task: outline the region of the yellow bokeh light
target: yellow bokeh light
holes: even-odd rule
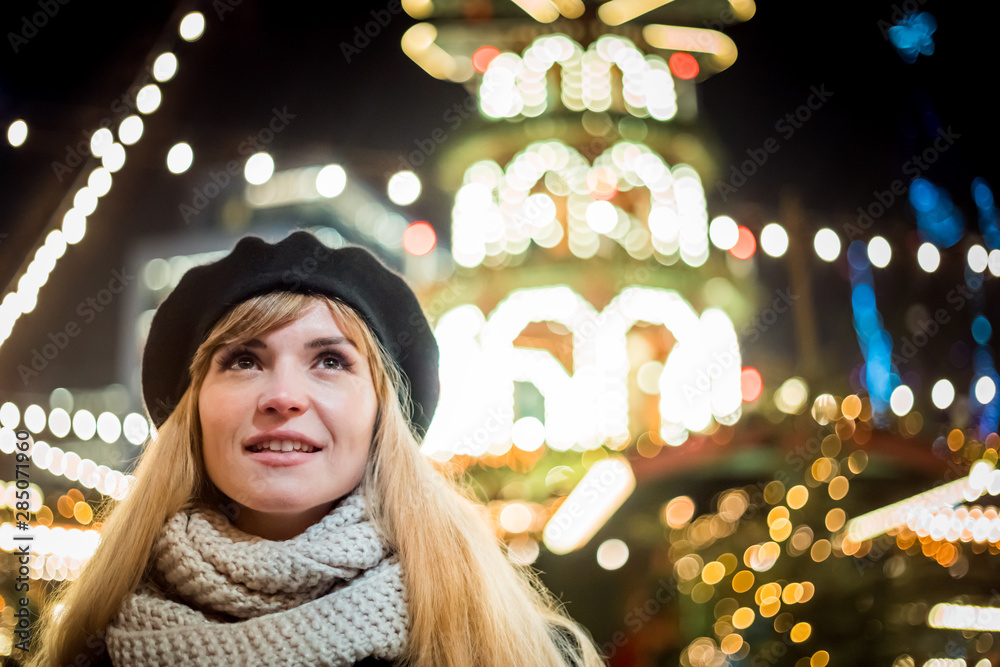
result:
[[[793,627],[790,633],[790,637],[794,643],[801,643],[807,640],[811,634],[811,625],[806,622],[800,622]]]
[[[788,538],[791,533],[792,525],[788,519],[782,518],[775,521],[771,526],[769,531],[771,539],[777,542],[781,542]]]
[[[807,488],[803,485],[798,485],[789,489],[787,496],[787,502],[790,508],[795,509],[799,509],[803,507],[808,500],[809,493]]]
[[[862,450],[857,450],[851,454],[848,460],[848,466],[852,473],[857,474],[861,473],[867,465],[868,461],[868,453]]]
[[[830,497],[834,500],[840,500],[846,495],[849,489],[849,482],[845,476],[838,476],[831,480],[828,489]]]
[[[832,532],[840,530],[844,525],[846,518],[845,511],[841,508],[834,508],[827,513],[825,520],[825,524],[828,530]]]
[[[744,629],[750,626],[753,622],[755,618],[755,613],[750,607],[741,607],[734,612],[732,618],[732,623],[735,628],[740,629]]]
[[[830,657],[829,653],[823,649],[813,654],[810,659],[809,663],[810,667],[827,667]]]
[[[52,524],[54,517],[51,509],[47,506],[43,505],[39,509],[36,514],[36,519],[39,524],[46,526],[48,526]]]
[[[764,500],[769,504],[774,505],[780,502],[785,492],[784,486],[781,481],[773,480],[766,485],[763,491]]]
[[[827,559],[831,552],[831,545],[829,541],[825,539],[822,539],[815,542],[812,546],[810,552],[811,558],[816,562],[821,562]]]
[[[695,585],[690,594],[692,601],[698,604],[703,604],[711,600],[714,595],[714,586],[703,582],[700,582]]]
[[[713,561],[705,565],[705,566],[702,572],[702,579],[707,584],[713,585],[718,583],[725,575],[725,566],[721,563],[717,561]]]
[[[791,583],[786,586],[782,593],[782,601],[786,604],[792,604],[800,601],[804,591],[803,586],[797,583]]]
[[[90,523],[93,518],[93,509],[85,502],[79,502],[74,505],[73,514],[74,518],[80,523],[85,525]]]
[[[753,586],[755,579],[754,574],[748,570],[744,570],[734,575],[732,582],[733,590],[738,593],[742,593],[748,591]]]
[[[762,604],[765,599],[772,597],[778,597],[781,593],[781,586],[776,583],[772,582],[770,583],[762,584],[755,592],[755,601],[758,605]]]
[[[860,398],[856,395],[853,394],[848,396],[843,400],[841,408],[842,413],[846,418],[855,419],[861,414],[862,404]]]
[[[727,655],[731,655],[739,651],[743,644],[743,639],[739,634],[733,633],[723,638],[720,644],[721,651]]]
[[[676,529],[683,528],[691,519],[694,513],[695,507],[692,499],[686,496],[680,496],[668,502],[664,508],[663,513],[663,521],[670,527]]]
[[[825,457],[821,457],[814,462],[811,469],[814,478],[819,481],[825,481],[831,474],[832,470],[832,466],[829,458]]]
[[[963,446],[965,438],[964,439],[964,434],[961,430],[956,428],[949,432],[947,439],[947,444],[952,451],[958,451]]]
[[[760,609],[760,614],[762,617],[769,618],[777,614],[780,609],[781,603],[780,598],[773,596],[764,599],[761,604]]]
[[[779,519],[783,519],[787,520],[789,517],[789,513],[787,508],[780,506],[772,509],[769,513],[767,518],[767,522],[770,527],[773,523]]]

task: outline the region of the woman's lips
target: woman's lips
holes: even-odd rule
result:
[[[274,438],[246,446],[244,450],[253,460],[265,465],[275,467],[284,467],[297,465],[307,462],[312,457],[323,449],[303,440],[287,438]]]
[[[285,467],[299,465],[308,462],[323,450],[316,450],[312,452],[294,451],[287,452],[267,450],[259,452],[253,452],[249,450],[244,450],[246,454],[254,461],[268,466],[277,467]]]

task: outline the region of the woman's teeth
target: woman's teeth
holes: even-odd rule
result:
[[[300,451],[306,453],[317,451],[316,447],[297,441],[269,441],[271,442],[260,443],[250,447],[249,451],[257,453],[266,451],[285,452]]]

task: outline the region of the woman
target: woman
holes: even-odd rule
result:
[[[143,360],[143,396],[157,431],[140,458],[132,491],[107,516],[100,546],[77,578],[59,591],[48,613],[32,666],[81,665],[287,665],[550,666],[603,664],[587,631],[565,615],[531,570],[510,562],[470,490],[436,472],[417,446],[433,415],[438,396],[437,345],[413,293],[402,279],[361,248],[329,249],[301,230],[273,245],[251,236],[241,240],[229,256],[187,273],[153,318]]]

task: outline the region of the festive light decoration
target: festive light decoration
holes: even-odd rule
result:
[[[555,554],[564,554],[580,548],[587,543],[629,496],[635,488],[635,479],[630,466],[624,458],[615,457],[596,462],[558,509],[546,525],[543,534],[543,540],[547,548]]]
[[[505,170],[493,161],[478,161],[467,170],[455,200],[452,222],[452,253],[458,265],[476,267],[486,259],[524,253],[531,242],[550,248],[567,237],[568,248],[579,258],[590,258],[597,250],[600,235],[612,238],[635,257],[644,258],[655,252],[662,261],[677,254],[688,265],[699,266],[708,258],[708,225],[704,191],[696,172],[685,164],[669,168],[658,155],[642,144],[622,141],[605,150],[591,165],[574,149],[559,141],[533,142],[513,158]],[[641,187],[649,190],[648,213],[644,220],[612,203],[595,199],[595,194],[607,186],[621,192]],[[546,192],[532,194],[540,182],[545,184]],[[564,198],[565,207],[558,207],[555,198]],[[559,220],[559,210],[565,209],[566,220]]]
[[[928,612],[927,625],[933,628],[942,628],[975,631],[994,632],[1000,632],[1000,608],[966,605],[944,604],[937,604]]]
[[[453,309],[441,317],[435,330],[441,350],[442,399],[423,445],[424,453],[444,461],[455,453],[476,456],[505,453],[512,443],[514,381],[533,384],[545,399],[545,442],[552,450],[593,449],[608,441],[622,447],[631,438],[628,422],[626,332],[638,321],[665,325],[677,341],[665,360],[659,380],[660,402],[660,436],[667,444],[681,445],[692,431],[702,431],[713,423],[732,424],[740,417],[742,400],[740,355],[734,328],[726,313],[710,308],[699,317],[689,304],[672,290],[633,286],[626,288],[600,313],[567,286],[515,290],[486,318],[474,304]],[[513,347],[513,341],[529,322],[557,321],[573,333],[574,372],[572,377],[548,351]]]
[[[95,158],[100,158],[104,174],[100,177],[103,194],[89,193],[94,184],[71,189],[66,198],[71,198],[75,205],[63,214],[61,228],[50,230],[20,277],[15,290],[7,293],[0,302],[0,347],[9,337],[15,324],[21,315],[32,312],[36,306],[39,292],[68,246],[78,243],[85,237],[87,216],[93,213],[97,205],[97,198],[109,192],[112,182],[111,175],[124,168],[127,155],[123,145],[133,145],[142,137],[143,123],[139,116],[133,115],[124,119],[119,127],[119,137],[122,143],[115,142],[108,128],[100,128],[92,134],[91,148]],[[162,92],[156,84],[150,83],[139,89],[135,97],[136,110],[143,114],[153,113],[161,104]],[[181,20],[178,34],[187,41],[196,41],[203,34],[205,27],[204,15],[199,12],[190,12]],[[177,68],[177,59],[171,52],[164,52],[157,57],[152,66],[154,77],[161,82],[171,79]],[[21,127],[16,120],[8,130],[8,141],[19,138],[23,142],[27,135],[27,126]]]
[[[880,509],[855,518],[847,524],[846,535],[856,543],[876,537],[890,529],[905,525],[915,516],[919,519],[917,512],[932,511],[954,506],[965,500],[970,502],[976,500],[989,488],[996,488],[1000,491],[1000,471],[994,470],[992,462],[980,461],[973,466],[968,476],[943,485]]]
[[[539,36],[520,56],[508,52],[491,59],[480,85],[480,102],[483,113],[490,118],[536,117],[548,110],[547,72],[557,64],[561,67],[561,87],[558,97],[566,108],[572,111],[605,111],[613,106],[611,67],[616,65],[622,72],[624,111],[641,118],[651,117],[657,120],[670,120],[677,112],[676,95],[670,69],[664,59],[654,55],[644,56],[629,39],[614,35],[602,35],[585,50],[575,41],[564,34]]]

